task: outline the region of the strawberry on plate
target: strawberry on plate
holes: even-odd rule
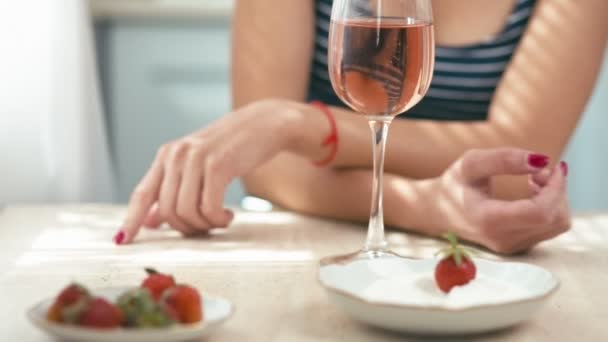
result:
[[[77,315],[86,304],[90,297],[89,291],[82,285],[75,283],[71,283],[61,291],[47,312],[47,319],[56,322],[65,322],[74,321],[73,316]]]
[[[94,328],[114,328],[119,326],[123,323],[124,315],[118,307],[104,299],[99,297],[96,297],[91,299],[85,309],[80,314],[78,320],[78,324],[82,326]]]
[[[124,292],[118,299],[116,303],[125,316],[125,325],[129,327],[167,327],[178,321],[178,317],[171,308],[167,308],[164,304],[159,303],[152,298],[148,289],[144,288],[134,288]]]
[[[163,294],[161,299],[161,303],[175,312],[181,323],[195,323],[201,321],[203,318],[203,312],[201,304],[201,297],[198,291],[191,286],[180,284],[166,290]]]
[[[150,268],[145,268],[146,272],[148,273],[148,277],[142,282],[141,287],[149,290],[152,297],[155,301],[158,301],[165,290],[171,287],[177,285],[172,275],[160,273],[154,269]]]
[[[447,233],[442,236],[449,241],[450,246],[443,249],[437,252],[443,256],[442,260],[436,265],[435,272],[435,277],[436,283],[440,290],[446,293],[450,292],[453,287],[465,285],[474,279],[476,275],[476,267],[470,255],[470,250],[459,245],[457,236],[452,233]]]

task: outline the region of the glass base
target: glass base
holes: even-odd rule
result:
[[[320,260],[320,265],[324,266],[332,264],[346,264],[354,261],[361,260],[377,259],[400,258],[404,258],[404,256],[398,254],[392,251],[388,250],[361,250],[356,252],[342,255],[331,256],[325,257]]]

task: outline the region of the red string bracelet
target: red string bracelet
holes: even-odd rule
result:
[[[325,158],[321,160],[313,162],[314,166],[322,167],[327,165],[331,163],[335,158],[337,154],[339,140],[337,127],[335,119],[333,115],[327,106],[323,103],[319,101],[312,101],[310,104],[318,109],[325,115],[329,122],[331,131],[327,137],[322,141],[321,146],[322,147],[330,146],[331,148],[330,154]]]

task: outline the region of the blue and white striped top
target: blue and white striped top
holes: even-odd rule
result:
[[[426,96],[415,106],[399,117],[440,120],[485,120],[494,92],[522,37],[532,14],[535,0],[517,0],[516,5],[511,13],[503,30],[490,40],[478,44],[461,47],[445,47],[437,46],[434,73],[431,84]],[[330,83],[327,64],[327,56],[328,34],[332,0],[315,0],[315,11],[316,15],[314,56],[312,62],[308,98],[312,100],[319,100],[331,105],[347,107],[337,96]]]

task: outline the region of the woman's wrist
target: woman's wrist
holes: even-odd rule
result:
[[[448,221],[448,216],[442,206],[443,187],[441,177],[418,180],[407,179],[399,176],[390,176],[385,178],[385,198],[384,202],[386,221],[389,225],[406,230],[418,232],[427,235],[438,236],[453,227]]]
[[[332,130],[331,123],[320,109],[308,104],[282,99],[270,99],[265,101],[270,109],[271,115],[276,116],[281,122],[278,130],[286,150],[293,153],[309,159],[314,162],[326,158],[330,151],[330,147],[323,146],[323,142]]]
[[[276,135],[280,144],[282,150],[294,151],[294,146],[300,145],[301,135],[300,130],[304,122],[305,116],[297,102],[284,99],[267,98],[252,103],[238,110],[252,111],[264,124],[267,129],[264,134],[271,134]]]
[[[479,236],[475,229],[471,224],[467,216],[466,208],[463,204],[463,191],[462,187],[454,178],[453,174],[445,171],[440,177],[433,178],[430,190],[431,195],[427,197],[428,218],[430,227],[430,235],[439,236],[444,233],[449,232],[454,233],[464,240],[473,241],[479,241]]]

